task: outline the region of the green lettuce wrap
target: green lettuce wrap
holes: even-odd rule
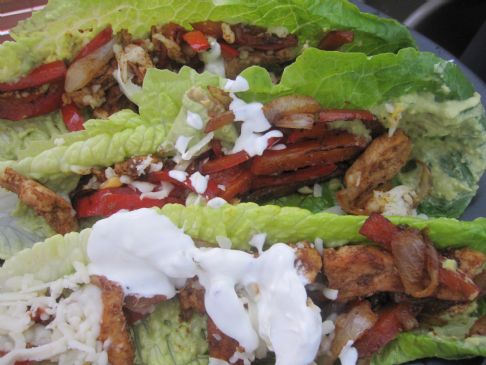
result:
[[[193,22],[205,20],[223,20],[231,23],[240,22],[267,27],[285,27],[289,31],[298,35],[302,46],[306,43],[314,47],[324,33],[330,30],[353,30],[356,39],[342,50],[376,54],[384,52],[394,52],[405,47],[414,46],[414,41],[407,29],[395,21],[360,12],[356,6],[345,0],[330,0],[322,2],[289,0],[284,2],[275,0],[255,1],[228,0],[218,1],[174,1],[160,0],[114,1],[80,0],[68,2],[60,0],[51,0],[46,8],[34,14],[31,19],[22,22],[10,32],[16,42],[6,42],[0,46],[0,82],[10,81],[26,73],[31,69],[42,63],[61,59],[70,60],[76,52],[94,36],[109,24],[115,32],[125,29],[136,37],[142,37],[148,34],[152,25],[174,22],[187,27]]]
[[[289,243],[305,240],[323,239],[325,248],[365,241],[357,232],[367,217],[351,216],[340,216],[327,213],[312,214],[303,209],[272,206],[261,207],[251,203],[234,206],[227,204],[217,209],[198,206],[167,205],[158,211],[195,239],[212,245],[221,235],[231,239],[233,249],[247,250],[251,247],[248,242],[255,233],[267,233],[265,244],[267,248],[274,243],[281,242]],[[186,321],[180,320],[178,300],[160,303],[151,315],[131,328],[136,348],[136,363],[149,365],[169,363],[180,364],[208,364],[207,345],[205,330],[205,317],[197,315]],[[447,324],[434,327],[428,330],[420,328],[412,331],[404,332],[373,357],[372,364],[396,364],[425,357],[436,357],[455,359],[486,355],[486,339],[482,336],[467,337],[468,329],[480,315],[484,315],[484,300],[470,305],[468,309],[460,314],[447,317]],[[79,233],[71,233],[64,236],[57,235],[20,252],[6,261],[0,271],[0,292],[16,281],[12,278],[30,275],[40,283],[51,281],[74,272],[76,263],[88,264],[87,243],[91,229],[86,229]],[[441,249],[467,247],[486,253],[486,219],[480,218],[468,223],[446,218],[425,220],[420,218],[403,217],[390,219],[396,224],[404,224],[421,229],[427,229],[434,244]]]
[[[387,128],[401,127],[411,137],[413,144],[412,157],[425,162],[432,172],[432,190],[417,210],[429,216],[457,217],[461,215],[476,192],[479,179],[486,167],[486,118],[479,96],[457,66],[432,54],[406,49],[394,54],[383,54],[370,57],[356,53],[327,52],[308,48],[294,63],[285,70],[280,83],[273,85],[268,71],[258,67],[249,68],[241,75],[249,82],[250,90],[238,95],[247,101],[256,100],[264,102],[283,95],[301,94],[315,97],[324,108],[360,108],[372,110]],[[19,151],[18,158],[0,162],[0,170],[11,167],[28,177],[36,179],[58,192],[67,193],[73,189],[81,175],[89,173],[91,167],[107,167],[133,156],[158,152],[169,156],[174,154],[174,145],[180,134],[193,137],[190,143],[195,144],[204,137],[204,133],[188,126],[185,120],[187,109],[199,114],[207,121],[207,115],[200,105],[189,100],[185,94],[194,87],[223,86],[226,80],[208,73],[199,74],[189,68],[182,68],[179,73],[152,69],[148,71],[138,99],[139,114],[129,111],[122,111],[113,115],[107,120],[92,120],[87,122],[85,131],[61,134],[25,147]],[[269,202],[284,206],[300,206],[315,212],[336,206],[334,195],[342,186],[335,180],[323,186],[321,196],[295,194]],[[218,138],[230,147],[236,138],[236,129],[230,125],[215,132]],[[8,236],[0,240],[1,255],[6,257],[21,247],[8,242]],[[404,173],[397,177],[398,183],[414,185],[414,177]],[[395,110],[399,110],[400,118],[396,117]]]

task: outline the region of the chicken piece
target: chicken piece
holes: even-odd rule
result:
[[[207,326],[207,335],[209,351],[209,356],[212,358],[220,359],[232,364],[239,365],[243,365],[244,363],[242,359],[239,359],[235,361],[230,361],[234,356],[236,352],[244,352],[244,349],[241,348],[236,340],[226,335],[220,330],[219,330],[214,322],[208,317]]]
[[[480,336],[485,336],[486,334],[486,315],[481,317],[473,324],[469,331],[469,336],[479,335]]]
[[[184,319],[189,319],[194,311],[203,315],[205,312],[204,298],[205,290],[200,284],[196,277],[188,280],[184,288],[180,291],[178,296],[180,304],[182,317]]]
[[[467,248],[462,249],[454,250],[454,256],[458,263],[458,268],[468,276],[472,278],[478,275],[483,271],[483,267],[486,262],[486,255],[481,252],[472,250]]]
[[[41,184],[18,173],[11,168],[6,168],[3,175],[0,178],[0,186],[12,192],[16,193],[22,202],[34,210],[36,214],[42,216],[47,222],[57,233],[64,234],[78,230],[78,225],[72,205],[64,198]]]
[[[294,48],[285,48],[283,49],[272,53],[260,51],[251,51],[241,50],[240,56],[229,60],[225,60],[225,69],[226,77],[232,79],[236,78],[243,70],[251,66],[256,65],[264,67],[271,67],[272,69],[277,65],[282,65],[295,59],[299,52]]]
[[[322,260],[321,256],[317,250],[306,243],[303,244],[301,243],[297,245],[296,256],[296,266],[300,272],[304,274],[308,280],[309,283],[313,283],[315,281],[317,274],[321,271],[322,267]]]
[[[149,172],[152,164],[160,163],[160,159],[151,155],[147,156],[138,156],[130,158],[122,162],[116,163],[114,166],[114,170],[117,175],[120,176],[124,175],[134,179],[136,179],[145,174]]]
[[[375,139],[346,172],[344,180],[346,188],[338,192],[336,196],[339,203],[344,211],[353,214],[370,214],[360,204],[366,203],[361,200],[359,206],[356,202],[363,194],[371,196],[370,192],[379,186],[386,183],[394,177],[406,163],[409,160],[412,148],[412,144],[410,140],[402,130],[398,130],[390,137],[386,134]]]
[[[124,308],[136,313],[140,314],[145,315],[152,313],[155,309],[155,305],[162,302],[167,300],[167,297],[163,295],[156,295],[152,297],[143,297],[131,295],[125,296],[124,304]]]
[[[102,343],[109,343],[108,351],[108,360],[111,365],[128,365],[133,364],[134,358],[134,347],[128,330],[128,326],[123,311],[124,294],[120,285],[107,279],[106,277],[100,276],[91,276],[91,283],[95,285],[101,289],[103,306],[102,321],[100,330],[99,339]]]
[[[328,280],[328,287],[338,290],[338,301],[345,302],[356,298],[369,296],[377,292],[403,292],[404,289],[390,253],[376,247],[363,245],[356,245],[352,246],[346,246],[336,249],[325,249],[323,255],[323,271]]]

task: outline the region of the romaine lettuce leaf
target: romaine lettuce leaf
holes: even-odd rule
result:
[[[250,249],[248,243],[255,233],[267,233],[266,244],[270,244],[278,242],[294,243],[303,240],[312,242],[317,238],[322,238],[326,247],[333,247],[355,242],[363,242],[364,238],[357,232],[367,217],[338,215],[324,212],[313,214],[307,210],[294,207],[262,206],[252,203],[244,203],[236,205],[227,204],[217,209],[193,205],[186,207],[175,204],[169,204],[160,209],[161,213],[167,216],[178,226],[182,228],[192,237],[210,243],[216,242],[216,236],[228,237],[232,242],[232,247],[238,249]],[[435,246],[441,249],[450,248],[468,247],[486,253],[486,218],[480,218],[469,222],[448,218],[425,219],[416,217],[390,217],[395,224],[406,224],[419,229],[426,229]]]
[[[454,315],[444,315],[440,317],[447,323],[442,326],[435,326],[431,328],[423,328],[401,334],[377,354],[372,359],[371,364],[389,365],[402,363],[422,358],[431,357],[437,357],[447,359],[453,359],[468,358],[478,356],[486,356],[486,336],[468,336],[469,329],[479,317],[481,314],[476,303],[472,303],[464,312]]]
[[[350,51],[357,51],[373,54],[384,52],[394,52],[401,48],[414,46],[414,42],[408,30],[394,20],[379,18],[370,14],[361,13],[356,6],[345,0],[330,0],[318,2],[311,0],[267,0],[263,1],[253,0],[194,1],[140,0],[131,1],[125,0],[79,0],[67,2],[62,0],[51,0],[46,8],[33,15],[31,19],[22,22],[10,32],[16,42],[6,42],[0,46],[0,82],[9,81],[25,73],[37,65],[46,61],[61,59],[71,59],[77,51],[107,25],[111,25],[116,33],[125,28],[137,38],[148,34],[152,25],[162,24],[173,21],[187,27],[192,22],[210,19],[232,22],[242,22],[269,27],[285,27],[290,31],[298,34],[302,45],[308,40],[310,45],[315,45],[325,32],[332,30],[354,30],[356,41],[344,48]]]
[[[67,132],[64,124],[58,112],[55,112],[50,114],[19,121],[0,120],[0,160],[14,160],[20,158],[25,155],[25,150],[36,151],[37,146],[47,140],[51,140],[57,136]]]
[[[107,120],[92,120],[87,122],[85,131],[60,135],[56,139],[62,142],[48,148],[51,142],[46,142],[45,150],[35,155],[29,156],[17,161],[13,160],[0,162],[0,171],[7,167],[11,167],[23,175],[36,179],[59,191],[62,183],[82,174],[87,174],[92,167],[99,166],[110,166],[131,156],[147,154],[155,152],[166,138],[166,128],[164,124],[148,125],[138,115],[131,111],[126,110],[113,115]],[[70,184],[72,190],[75,185]]]

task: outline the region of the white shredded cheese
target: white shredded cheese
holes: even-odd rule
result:
[[[187,113],[187,117],[186,121],[188,125],[195,129],[200,130],[203,128],[203,121],[200,115],[196,113],[189,111]]]
[[[189,179],[190,179],[191,184],[196,192],[199,194],[203,194],[206,191],[209,179],[209,176],[205,176],[198,172],[196,172],[191,175]]]

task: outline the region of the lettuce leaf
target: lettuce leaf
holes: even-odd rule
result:
[[[388,109],[399,110],[400,118],[398,125],[412,138],[413,144],[412,158],[425,162],[431,169],[433,180],[430,194],[419,208],[420,212],[430,216],[460,217],[477,190],[479,179],[486,168],[486,116],[479,96],[457,66],[430,53],[422,53],[412,49],[404,49],[395,54],[383,54],[369,57],[364,54],[320,51],[316,49],[307,49],[294,63],[285,69],[280,84],[273,84],[269,73],[263,68],[254,66],[243,71],[242,75],[249,82],[250,90],[239,95],[247,101],[267,102],[279,96],[297,94],[308,95],[316,98],[324,108],[362,108],[372,110],[386,127],[393,127],[393,113]],[[192,86],[218,85],[218,77],[198,74],[184,67],[177,75],[168,71],[150,70],[145,79],[140,106],[140,112],[143,118],[154,123],[161,120],[167,125],[175,128],[169,139],[173,143],[182,130],[177,126],[185,125],[184,118],[173,123],[184,110],[182,101],[185,94]],[[323,207],[328,204],[325,199],[306,203],[306,208]],[[276,204],[295,204],[301,198],[294,196]]]
[[[169,364],[178,365],[207,365],[209,360],[207,353],[208,349],[206,329],[206,316],[194,313],[190,319],[186,321],[181,320],[180,315],[180,308],[178,299],[174,299],[158,304],[156,310],[148,317],[142,321],[134,325],[131,329],[136,347],[136,364],[145,365],[165,365]]]
[[[69,188],[59,188],[67,181],[71,181],[70,188],[74,189],[72,178],[80,175],[87,174],[92,167],[101,166],[107,167],[132,156],[152,153],[157,151],[162,142],[166,139],[166,128],[164,124],[148,125],[136,114],[126,109],[110,117],[107,121],[101,120],[92,120],[87,122],[85,131],[61,135],[56,138],[63,143],[53,146],[48,141],[43,151],[34,155],[29,156],[17,161],[13,160],[0,162],[0,171],[7,167],[11,167],[20,173],[24,175],[40,181],[57,190],[69,191]]]
[[[13,122],[8,120],[0,120],[0,160],[12,160],[24,157],[26,148],[35,152],[37,144],[42,144],[44,141],[52,139],[59,135],[67,132],[67,131],[58,111],[48,115],[36,117],[20,121]]]
[[[330,247],[340,246],[349,243],[362,242],[366,239],[357,232],[367,217],[361,216],[345,216],[322,212],[314,214],[304,209],[294,207],[262,206],[252,203],[244,203],[236,205],[227,204],[217,209],[199,206],[184,206],[170,203],[159,210],[168,217],[179,227],[183,228],[191,237],[210,243],[216,242],[216,236],[226,236],[232,241],[232,247],[238,249],[249,249],[248,241],[257,233],[267,233],[266,245],[278,242],[297,242],[302,240],[313,241],[317,238],[323,239],[325,246]],[[466,247],[486,253],[486,218],[480,218],[469,222],[448,218],[425,219],[416,217],[390,217],[395,224],[406,224],[419,229],[427,229],[430,238],[438,249]]]
[[[476,303],[472,303],[464,312],[453,316],[447,315],[440,316],[448,323],[440,327],[424,328],[400,334],[397,338],[388,345],[372,358],[371,364],[389,365],[402,363],[422,358],[431,357],[438,357],[446,359],[453,359],[468,358],[478,356],[486,356],[486,336],[468,336],[469,329],[479,317],[481,314]]]
[[[232,22],[242,22],[269,27],[285,27],[291,32],[296,32],[303,45],[306,41],[315,46],[324,33],[330,30],[353,30],[355,34],[355,41],[343,48],[347,50],[369,53],[394,52],[401,48],[414,46],[414,41],[406,28],[394,20],[379,18],[373,15],[360,12],[356,6],[345,0],[329,0],[321,2],[310,0],[267,0],[263,1],[253,0],[194,1],[140,0],[131,1],[125,0],[77,0],[68,2],[61,0],[51,0],[46,8],[34,14],[31,19],[22,22],[10,32],[16,42],[6,42],[0,46],[0,82],[9,81],[25,73],[37,65],[47,61],[62,59],[70,60],[77,51],[107,25],[111,25],[115,32],[126,29],[133,34],[135,38],[142,37],[149,33],[151,25],[163,24],[172,21],[188,27],[193,22],[210,19]]]

